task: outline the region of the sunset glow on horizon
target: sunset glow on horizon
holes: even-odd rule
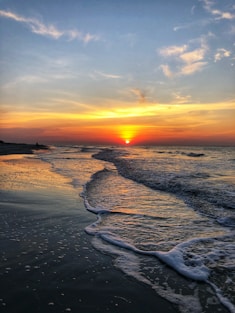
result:
[[[123,144],[135,145],[160,144],[235,145],[235,45],[234,41],[235,27],[235,8],[230,0],[221,3],[215,0],[188,0],[177,2],[129,0],[122,3],[114,1],[101,0],[98,6],[97,1],[90,0],[86,2],[71,0],[62,4],[53,0],[49,2],[44,0],[38,2],[26,0],[22,2],[5,0],[0,3],[1,40],[2,44],[0,50],[1,61],[0,95],[0,139],[9,142],[39,142],[47,144]]]

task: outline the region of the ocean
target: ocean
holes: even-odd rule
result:
[[[157,294],[177,306],[180,312],[221,312],[221,307],[225,307],[230,312],[235,312],[235,149],[231,147],[143,147],[125,146],[121,147],[71,146],[57,146],[44,153],[37,153],[35,157],[49,163],[53,171],[67,178],[83,199],[86,209],[97,217],[95,221],[85,226],[84,231],[88,234],[93,247],[98,251],[112,257],[115,268],[143,284],[150,286]]]

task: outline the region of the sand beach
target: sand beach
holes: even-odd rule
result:
[[[91,238],[83,229],[92,222],[96,220],[96,216],[86,211],[82,199],[79,195],[82,191],[81,187],[75,189],[71,184],[70,180],[52,171],[50,164],[43,162],[36,155],[29,155],[34,150],[46,148],[41,146],[18,144],[0,144],[0,177],[0,238],[1,257],[0,266],[0,304],[1,312],[7,313],[56,312],[80,312],[84,313],[103,312],[120,312],[125,313],[159,312],[170,313],[179,312],[170,303],[158,296],[154,290],[142,283],[126,275],[115,267],[110,256],[101,253],[95,250],[91,243]]]

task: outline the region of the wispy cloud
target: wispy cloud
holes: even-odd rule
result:
[[[186,51],[187,49],[187,45],[178,46],[174,45],[173,46],[169,46],[161,49],[160,48],[159,53],[165,57],[178,55]]]
[[[14,78],[14,80],[7,82],[0,86],[1,90],[5,90],[28,85],[33,86],[38,86],[43,84],[47,84],[52,81],[58,80],[64,80],[71,79],[72,75],[73,74],[68,73],[64,73],[48,72],[47,73],[35,75],[36,74],[28,74],[24,75]]]
[[[196,7],[194,4],[191,8],[191,15],[194,15],[194,10],[195,12]]]
[[[8,18],[17,22],[22,23],[29,27],[32,33],[34,33],[43,36],[49,37],[54,39],[58,39],[62,37],[68,38],[66,39],[69,40],[75,40],[75,39],[85,42],[83,43],[87,43],[91,41],[96,41],[100,39],[98,35],[88,33],[84,33],[77,30],[76,29],[72,30],[60,30],[55,26],[53,24],[49,24],[47,25],[39,20],[35,18],[27,17],[22,16],[10,11],[8,11],[0,10],[0,17]]]
[[[137,96],[139,103],[145,103],[146,101],[146,96],[144,92],[143,90],[142,92],[142,90],[138,88],[134,88],[130,90],[132,94],[135,94],[133,95]]]
[[[207,62],[198,62],[194,63],[191,63],[187,64],[181,68],[181,72],[180,70],[178,74],[181,75],[190,75],[195,73],[196,72],[203,70],[204,68],[207,64]]]
[[[232,56],[231,55],[231,51],[227,50],[223,48],[220,48],[219,50],[218,48],[215,54],[214,59],[215,62],[219,61],[224,58]]]
[[[215,4],[215,2],[210,0],[202,0],[204,4],[204,8],[212,15],[215,16],[216,20],[226,19],[229,20],[235,19],[235,16],[234,9],[235,8],[231,7],[231,11],[225,11],[214,8]]]
[[[96,72],[101,76],[105,78],[118,79],[122,78],[121,77],[120,75],[110,74],[102,72],[98,72],[100,71]]]
[[[198,0],[203,3],[202,4],[204,9],[205,10],[212,16],[205,18],[204,18],[197,20],[192,20],[189,22],[174,26],[173,29],[175,32],[181,30],[198,27],[204,27],[211,23],[215,21],[222,20],[227,20],[227,21],[235,19],[235,6],[231,6],[229,11],[227,8],[227,11],[214,8],[215,4],[217,3],[210,0]],[[192,16],[193,15],[196,8],[196,6],[193,6],[191,12]],[[219,5],[223,5],[222,1]]]
[[[21,84],[36,84],[47,83],[48,81],[48,79],[46,78],[34,75],[26,75],[22,76],[17,78],[16,77],[14,81],[8,82],[2,85],[1,88],[6,90],[14,87]]]
[[[209,19],[207,18],[194,19],[194,17],[192,17],[190,20],[190,22],[185,22],[181,24],[174,26],[173,29],[176,32],[180,30],[181,30],[198,27],[202,27],[207,25],[207,24],[211,22],[207,20]],[[193,5],[191,8],[190,12],[187,13],[192,15],[194,15],[196,10],[197,10],[198,6],[197,5]],[[197,0],[200,1],[205,1],[203,0]]]
[[[174,74],[171,70],[168,64],[162,64],[160,67],[160,68],[165,76],[169,78],[173,78],[174,76]]]
[[[184,30],[186,29],[204,27],[211,23],[211,19],[205,18],[203,19],[195,20],[189,21],[191,22],[181,24],[173,27],[173,30],[176,32],[180,30]]]
[[[173,95],[173,97],[174,99],[172,103],[181,104],[187,104],[191,102],[192,100],[192,99],[191,95],[183,95],[179,92],[175,92]]]
[[[171,78],[176,76],[191,75],[203,69],[207,63],[205,60],[205,57],[208,50],[208,45],[207,47],[206,41],[204,37],[198,39],[200,46],[196,48],[191,48],[193,41],[189,42],[190,43],[186,45],[176,46],[171,46],[165,47],[159,50],[158,49],[159,54],[166,58],[170,59],[171,65],[173,62],[175,66],[173,70],[168,64],[162,64],[160,67],[166,77]]]
[[[101,72],[102,71],[95,71],[91,74],[90,75],[91,78],[96,80],[100,78],[101,77],[105,79],[121,79],[122,77],[122,76],[114,74]]]

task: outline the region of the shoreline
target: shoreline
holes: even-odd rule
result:
[[[82,312],[86,313],[103,312],[141,313],[145,311],[150,313],[159,312],[175,313],[179,311],[173,305],[156,294],[154,290],[142,283],[126,275],[114,266],[112,257],[96,250],[91,243],[92,238],[84,232],[86,226],[95,221],[96,217],[87,211],[82,200],[79,196],[81,189],[72,187],[69,180],[52,171],[49,164],[34,158],[20,158],[13,161],[10,156],[8,161],[4,158],[1,174],[5,178],[1,182],[0,219],[1,249],[3,257],[0,267],[0,307],[3,313],[29,313],[33,310],[40,313],[55,312]],[[21,148],[23,145],[16,144],[13,148]],[[25,145],[31,150],[32,145]]]
[[[36,144],[15,143],[5,143],[7,142],[0,141],[0,155],[19,154],[33,154],[34,152],[34,150],[48,150],[49,148],[48,146],[36,143]]]

